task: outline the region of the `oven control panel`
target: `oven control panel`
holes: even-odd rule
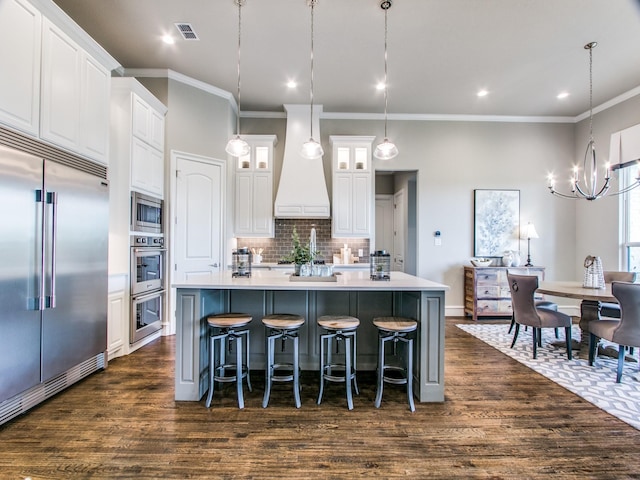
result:
[[[164,237],[160,236],[153,236],[135,235],[131,237],[131,247],[164,247]]]

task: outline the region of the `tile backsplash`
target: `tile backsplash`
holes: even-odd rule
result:
[[[275,219],[275,238],[237,238],[237,247],[259,248],[263,249],[262,255],[264,263],[276,263],[283,257],[290,253],[292,246],[292,233],[295,226],[302,244],[308,244],[311,228],[316,228],[316,239],[317,249],[320,253],[317,258],[324,260],[328,263],[332,263],[334,254],[340,254],[340,249],[346,244],[351,250],[353,255],[358,255],[358,250],[362,248],[363,254],[359,262],[368,262],[370,242],[368,238],[347,238],[343,239],[331,237],[331,219]]]

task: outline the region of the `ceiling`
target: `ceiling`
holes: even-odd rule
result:
[[[599,42],[593,53],[593,107],[640,87],[640,0],[395,0],[388,14],[388,114],[545,116],[576,117],[589,110],[589,53],[582,47],[593,40]],[[126,68],[169,69],[236,94],[237,76],[238,9],[232,0],[53,0]],[[314,104],[323,104],[325,112],[378,113],[384,112],[384,93],[374,88],[384,77],[384,13],[378,0],[318,0],[314,15]],[[284,103],[310,103],[310,8],[305,0],[247,0],[242,10],[241,111],[282,112]],[[190,23],[201,40],[189,41],[178,39],[177,22]],[[168,33],[177,38],[174,45],[163,44],[160,38]],[[285,87],[288,80],[297,80],[297,89]],[[490,92],[480,99],[475,93],[483,88]],[[563,90],[571,94],[561,101],[556,97]]]

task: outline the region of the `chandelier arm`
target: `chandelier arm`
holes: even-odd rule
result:
[[[550,191],[550,193],[554,195],[562,198],[573,199],[579,199],[580,197],[576,195],[577,194],[571,195],[565,194],[555,190],[551,187],[548,187]]]

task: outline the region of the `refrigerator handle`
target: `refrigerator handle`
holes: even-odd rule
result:
[[[36,310],[43,310],[46,308],[45,301],[45,256],[43,251],[44,233],[44,199],[43,190],[37,188],[35,192],[36,212],[36,218],[40,219],[36,224],[36,244],[41,247],[37,249],[36,266],[33,273],[36,279],[36,294],[32,301],[29,308]]]
[[[52,205],[51,240],[51,269],[50,290],[50,294],[47,298],[47,308],[56,308],[56,249],[57,241],[56,243],[57,235],[57,192],[47,192],[47,203]]]

